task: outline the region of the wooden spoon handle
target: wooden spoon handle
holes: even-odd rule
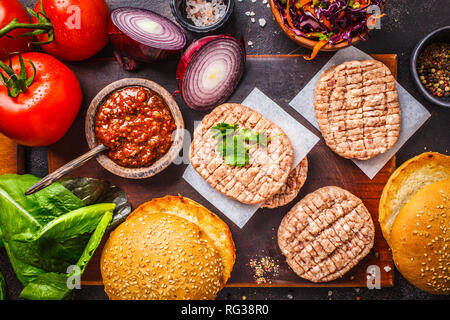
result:
[[[24,195],[30,195],[43,189],[62,178],[64,176],[68,174],[78,168],[82,166],[87,162],[109,148],[101,144],[96,147],[83,155],[77,158],[56,170],[52,173],[48,175],[41,180],[26,191]]]

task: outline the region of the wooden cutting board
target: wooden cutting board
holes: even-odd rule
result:
[[[19,146],[11,140],[0,133],[0,175],[6,174],[17,173],[23,173],[24,169],[23,152],[23,148]]]
[[[242,230],[238,228],[182,179],[182,175],[187,165],[172,165],[161,173],[149,179],[135,181],[121,178],[113,175],[104,169],[94,160],[72,174],[76,176],[86,176],[106,179],[122,188],[127,193],[133,208],[153,198],[179,194],[197,201],[220,216],[230,227],[237,250],[237,260],[228,286],[239,287],[259,286],[264,287],[359,287],[366,286],[368,266],[376,265],[381,269],[380,282],[382,286],[393,286],[393,263],[389,248],[382,236],[378,221],[378,205],[382,190],[389,177],[395,168],[395,158],[391,160],[372,181],[349,160],[340,158],[327,147],[322,139],[308,155],[310,165],[307,182],[294,202],[282,208],[274,209],[260,209]],[[300,278],[289,268],[277,245],[277,229],[282,219],[292,206],[307,194],[327,185],[335,185],[345,188],[362,199],[371,214],[376,226],[375,246],[368,256],[342,278],[332,282],[320,284],[312,283]],[[69,132],[62,140],[49,148],[49,170],[53,171],[88,150],[84,132],[84,119],[86,110],[91,100],[103,87],[116,80],[128,77],[137,77],[153,80],[172,92],[177,90],[175,78],[176,62],[168,62],[148,67],[132,74],[123,71],[113,59],[97,59],[70,65],[82,84],[84,95],[84,106]],[[302,124],[320,137],[320,133],[296,112],[288,104],[326,62],[330,56],[321,56],[310,62],[304,60],[302,56],[279,55],[275,56],[248,56],[246,72],[238,88],[229,101],[240,103],[256,86]],[[101,285],[100,265],[100,253],[106,237],[83,275],[83,283],[90,285]],[[206,113],[198,112],[188,109],[177,94],[176,99],[181,108],[187,129],[192,133],[195,121],[200,121]],[[397,70],[396,55],[374,55],[373,57],[385,63],[396,76]]]

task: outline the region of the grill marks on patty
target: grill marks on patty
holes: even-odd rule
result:
[[[209,115],[205,116],[201,123],[195,130],[190,152],[190,160],[195,169],[210,185],[227,196],[247,204],[256,204],[264,201],[279,191],[286,182],[292,168],[293,158],[293,150],[289,140],[282,130],[258,113],[244,106],[236,104],[224,104],[213,110]],[[242,168],[228,165],[217,151],[218,140],[212,138],[212,133],[210,129],[218,123],[239,124],[239,129],[246,128],[258,132],[266,131],[267,137],[275,137],[266,148],[257,147],[249,149],[250,163]]]
[[[308,166],[308,161],[306,156],[292,171],[289,176],[286,183],[275,195],[268,199],[264,203],[261,207],[268,208],[277,208],[286,205],[295,199],[298,194],[305,183],[307,178]]]
[[[400,108],[395,80],[388,68],[382,62],[371,60],[363,61],[350,61],[334,67],[324,72],[317,85],[315,95],[315,106],[316,116],[323,136],[327,144],[331,149],[342,157],[366,160],[385,152],[394,146],[400,134],[401,123]]]
[[[278,241],[280,249],[285,256],[290,267],[301,277],[314,282],[323,282],[335,280],[343,275],[353,267],[368,254],[373,245],[375,232],[371,217],[361,200],[349,192],[337,187],[324,187],[308,195],[295,206],[291,210],[284,218],[278,230]]]

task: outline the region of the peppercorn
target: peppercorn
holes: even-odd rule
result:
[[[419,79],[426,89],[432,94],[439,97],[446,97],[450,96],[449,82],[450,76],[450,44],[446,43],[434,43],[430,45],[419,55],[417,65],[417,70],[419,74]]]

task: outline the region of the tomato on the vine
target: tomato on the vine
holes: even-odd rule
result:
[[[104,48],[108,41],[108,30],[109,8],[104,0],[42,0],[42,8],[53,26],[54,40],[48,44],[42,45],[42,49],[46,52],[62,60],[71,61],[79,61],[84,60],[94,55]],[[45,42],[49,40],[48,32],[36,36],[38,42]],[[42,11],[40,1],[36,4],[35,13]],[[32,22],[38,22],[34,17]]]
[[[0,64],[2,70],[0,78],[4,84],[0,87],[0,132],[23,145],[33,147],[50,145],[62,138],[73,122],[82,104],[82,94],[80,85],[75,75],[66,65],[48,54],[34,52],[12,57],[10,66],[8,61]]]
[[[32,19],[32,23],[21,22],[19,19],[14,19],[14,13],[9,14],[9,24],[0,28],[0,39],[5,39],[7,34],[12,31],[23,36],[32,36],[36,38],[33,44],[40,45],[44,51],[59,59],[69,61],[79,61],[87,59],[96,54],[105,47],[108,41],[108,30],[109,8],[104,0],[38,0],[34,10],[29,9]],[[1,1],[18,1],[16,0],[0,0]],[[16,38],[12,41],[17,41],[21,38]]]
[[[28,31],[20,28],[9,32],[7,35],[0,38],[0,60],[5,60],[8,56],[8,52],[20,52],[22,53],[30,51],[29,47],[29,43],[32,41],[32,37],[17,37],[20,35]],[[0,30],[7,25],[16,18],[19,23],[30,23],[30,18],[27,13],[25,9],[22,5],[18,0],[0,0]]]

